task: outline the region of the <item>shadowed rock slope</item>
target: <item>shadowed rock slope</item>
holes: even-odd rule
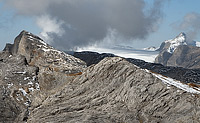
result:
[[[190,69],[195,69],[200,68],[200,48],[195,46],[181,45],[183,46],[178,46],[174,52],[167,57],[165,56],[166,52],[161,52],[157,58],[156,58],[155,62],[163,64],[169,66],[173,66],[182,67]]]
[[[88,51],[84,51],[82,52],[76,52],[72,53],[73,56],[82,60],[86,62],[87,66],[91,66],[90,65],[99,63],[100,61],[107,57],[116,57],[116,55],[108,53],[102,53],[102,54],[95,52]]]

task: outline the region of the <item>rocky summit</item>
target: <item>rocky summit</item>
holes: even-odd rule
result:
[[[2,94],[0,98],[2,105],[0,105],[0,109],[2,113],[0,115],[0,121],[12,121],[19,122],[26,121],[30,113],[29,110],[30,107],[36,107],[46,98],[53,93],[57,92],[62,86],[72,79],[77,75],[81,74],[83,70],[86,66],[85,62],[81,61],[81,60],[57,50],[47,44],[40,38],[26,31],[22,31],[16,38],[13,44],[7,44],[3,51],[0,54],[0,86]]]
[[[200,52],[199,42],[193,41],[187,41],[187,37],[185,33],[180,33],[177,37],[171,40],[168,40],[162,43],[159,49],[160,51],[159,55],[156,57],[155,62],[155,63],[159,63],[164,65],[167,66],[173,66],[186,68],[191,69],[195,69],[200,68],[200,63],[199,50]]]
[[[134,62],[134,59],[126,59],[110,54],[104,54],[101,56],[97,56],[92,53],[87,53],[87,57],[82,57],[87,63],[81,60],[56,49],[47,44],[40,38],[26,31],[22,31],[12,44],[7,44],[4,50],[0,54],[0,107],[0,122],[11,123],[15,122],[20,123],[26,122],[31,123],[59,122],[74,123],[93,123],[97,122],[108,123],[128,123],[181,122],[185,123],[192,122],[196,123],[200,122],[200,100],[199,96],[200,92],[199,85],[195,83],[185,83],[146,68],[142,67],[142,62]],[[81,53],[75,55],[80,57]],[[93,54],[90,58],[89,54]],[[151,65],[146,63],[146,65]]]

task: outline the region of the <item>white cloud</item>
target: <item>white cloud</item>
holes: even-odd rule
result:
[[[51,43],[53,39],[53,38],[48,35],[53,33],[57,35],[58,36],[62,36],[64,32],[63,27],[62,29],[62,25],[65,23],[62,21],[60,21],[55,18],[53,18],[48,15],[41,15],[43,16],[39,16],[36,21],[37,25],[42,29],[42,32],[40,34],[41,36],[46,42]]]

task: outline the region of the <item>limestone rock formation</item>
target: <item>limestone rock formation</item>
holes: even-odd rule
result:
[[[42,105],[36,108],[32,109],[28,121],[32,123],[37,122],[100,122],[110,123],[115,122],[136,123],[142,122],[146,123],[153,122],[200,122],[200,108],[198,95],[188,93],[175,87],[168,85],[166,85],[159,79],[152,74],[130,63],[124,59],[117,57],[112,58],[106,58],[97,64],[91,66],[83,71],[82,75],[76,77],[73,81],[68,84],[60,91],[51,96],[42,103]]]
[[[162,73],[174,74],[169,73],[180,69],[163,69],[148,63],[133,59],[126,59],[105,54],[100,54],[100,56],[93,55],[91,59],[87,59],[90,55],[84,58],[87,63],[87,68],[85,62],[81,60],[56,49],[47,44],[40,38],[23,30],[13,44],[7,44],[4,51],[0,52],[0,122],[21,123],[25,122],[29,123],[46,122],[68,122],[73,123],[77,122],[94,123],[92,122],[118,123],[122,122],[129,123],[141,122],[145,123],[154,122],[200,122],[200,102],[199,98],[200,90],[198,83],[188,83],[184,81],[179,81],[166,76]],[[194,72],[190,75],[199,75]],[[185,68],[183,72],[189,72]]]
[[[62,86],[72,80],[77,74],[81,74],[82,71],[86,66],[85,62],[81,61],[81,60],[57,50],[47,44],[40,38],[26,31],[22,31],[16,38],[13,44],[7,44],[4,51],[0,52],[0,88],[2,88],[2,94],[0,97],[2,103],[1,107],[1,121],[12,121],[19,122],[26,121],[29,114],[30,114],[29,109],[31,106],[36,107],[46,98],[52,93],[54,93],[59,90]]]
[[[34,92],[39,90],[39,84],[37,80],[37,78],[38,68],[33,66],[28,66],[25,57],[21,55],[14,55],[14,56],[9,53],[5,52],[1,52],[0,73],[0,89],[1,93],[0,98],[1,105],[0,106],[1,112],[0,117],[0,121],[11,122],[15,121],[16,122],[26,120],[28,113],[27,115],[28,110],[27,110],[31,103],[31,97]]]

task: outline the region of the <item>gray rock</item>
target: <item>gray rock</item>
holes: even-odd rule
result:
[[[164,50],[165,51],[161,51],[157,57],[156,57],[154,62],[157,63],[159,63],[163,65],[167,66],[167,63],[169,59],[172,55],[172,54]]]
[[[36,107],[42,103],[48,96],[57,91],[65,84],[72,80],[76,76],[81,73],[81,71],[86,67],[86,63],[70,55],[64,53],[55,49],[49,45],[45,43],[42,39],[26,31],[22,31],[16,38],[13,44],[7,44],[4,51],[0,52],[0,87],[3,88],[0,98],[0,102],[2,103],[0,121],[7,122],[25,122],[28,118],[29,113],[30,115],[29,108]],[[4,93],[2,92],[6,92],[6,96]]]
[[[6,90],[6,86],[1,84],[4,83],[0,81],[1,85],[0,86],[0,121],[3,122],[11,122],[15,121],[15,120],[21,112],[21,110],[19,106],[14,102],[10,96],[10,92],[7,88]]]
[[[113,57],[115,58],[106,58],[99,63],[91,66],[84,70],[82,75],[76,77],[73,81],[69,83],[60,91],[50,96],[38,107],[32,109],[28,121],[29,122],[92,122],[124,122],[128,123],[137,122],[142,122],[146,123],[153,122],[198,122],[200,119],[200,108],[198,95],[194,95],[181,90],[177,91],[177,88],[171,86],[170,88],[168,87],[150,73],[147,72],[137,67],[132,64],[121,58]]]
[[[129,62],[125,59],[117,57],[110,58],[98,57],[97,61],[87,61],[92,64],[86,68],[86,63],[79,59],[55,49],[41,40],[40,38],[23,30],[15,40],[13,45],[7,45],[4,51],[0,53],[0,112],[1,110],[0,119],[1,122],[26,122],[30,123],[41,122],[83,122],[87,123],[100,122],[110,123],[113,122],[127,122],[125,123],[142,122],[146,123],[153,122],[200,122],[200,104],[199,95],[186,92],[175,87],[166,85],[151,73],[139,67]],[[137,62],[138,64],[143,62]]]
[[[200,68],[200,49],[199,47],[189,46],[181,46],[177,48],[173,54],[169,59],[167,63],[167,65],[176,66],[192,69]]]

